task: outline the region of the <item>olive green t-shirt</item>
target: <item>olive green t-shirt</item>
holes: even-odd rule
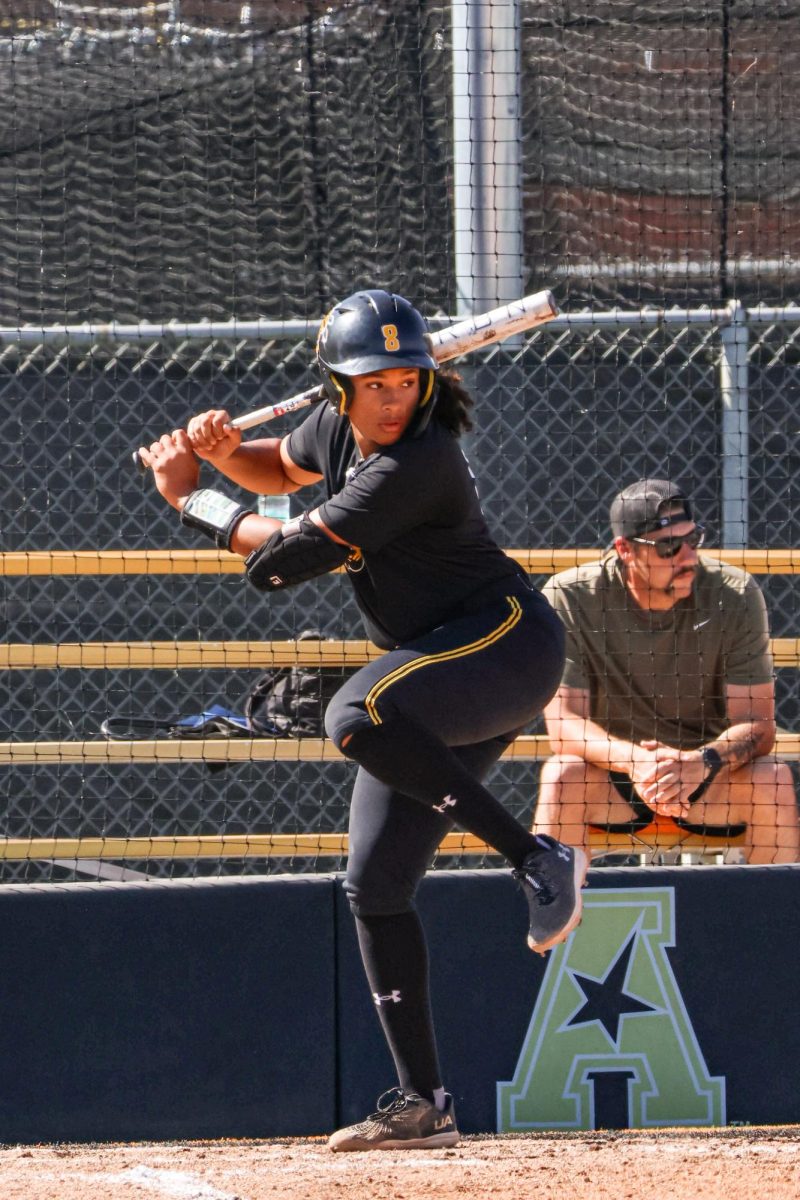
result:
[[[560,572],[542,588],[566,626],[566,660],[562,684],[590,692],[590,716],[613,736],[637,742],[650,738],[683,749],[693,749],[719,736],[728,725],[725,708],[725,686],[771,683],[773,672],[766,607],[760,587],[746,572],[711,558],[701,557],[692,593],[666,613],[640,609],[624,584],[618,557],[612,553],[601,561]]]

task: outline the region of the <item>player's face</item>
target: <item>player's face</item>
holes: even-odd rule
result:
[[[402,437],[413,418],[420,396],[419,369],[399,367],[352,377],[354,393],[348,409],[348,416],[361,451],[368,453],[379,447],[392,445]]]
[[[696,527],[693,521],[683,521],[646,535],[647,542],[625,541],[626,551],[622,556],[627,568],[627,582],[637,601],[647,608],[658,609],[668,609],[691,594],[698,566],[698,550],[686,541],[672,557],[661,557],[654,543],[679,539],[693,532]]]

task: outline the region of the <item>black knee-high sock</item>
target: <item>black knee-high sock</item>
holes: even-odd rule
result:
[[[434,1090],[442,1086],[430,1004],[427,943],[418,915],[414,911],[386,916],[356,916],[356,926],[362,959],[379,1018],[396,1067],[399,1084],[404,1091],[417,1093],[432,1101]]]
[[[446,744],[426,729],[402,716],[391,715],[379,725],[361,729],[355,733],[343,748],[343,752],[362,766],[378,780],[409,796],[444,813],[459,826],[492,846],[514,866],[519,867],[528,853],[538,848],[536,840],[477,779],[472,776]]]

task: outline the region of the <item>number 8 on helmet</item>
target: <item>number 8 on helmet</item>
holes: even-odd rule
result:
[[[341,417],[347,414],[353,395],[352,377],[396,367],[417,367],[420,371],[420,397],[414,433],[421,432],[429,420],[435,403],[434,388],[438,367],[425,319],[404,297],[381,290],[367,290],[355,293],[338,303],[323,320],[317,339],[316,353],[326,395],[334,412]]]

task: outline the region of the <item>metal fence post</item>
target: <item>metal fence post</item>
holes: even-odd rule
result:
[[[720,328],[721,351],[719,366],[719,378],[721,398],[721,465],[722,517],[721,546],[732,548],[747,547],[749,534],[748,512],[749,436],[748,385],[748,354],[749,332],[746,310],[738,300],[732,300],[727,303],[728,322]]]
[[[482,312],[523,295],[522,208],[522,166],[520,98],[521,53],[519,0],[452,0],[452,46],[454,214],[457,303],[459,315]]]

